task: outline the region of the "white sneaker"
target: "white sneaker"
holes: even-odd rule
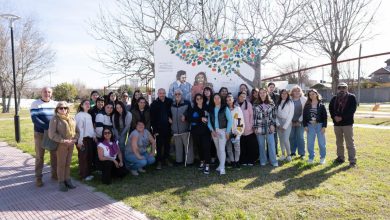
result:
[[[130,171],[133,176],[138,176],[139,174],[136,170],[132,170]]]
[[[90,181],[95,177],[91,175],[89,176],[88,176],[83,180],[88,181]]]
[[[274,167],[278,167],[278,163],[275,163],[271,165]]]
[[[288,156],[287,159],[288,162],[291,162],[292,160],[291,156]]]
[[[146,173],[146,170],[142,168],[139,168],[138,171],[140,173]]]
[[[220,175],[225,175],[226,174],[225,169],[220,169]]]
[[[219,166],[218,168],[217,166],[216,171],[220,172],[221,168]]]
[[[265,163],[261,163],[260,166],[266,166],[266,164]]]
[[[325,158],[321,158],[320,161],[321,166],[322,165],[326,163],[326,162]]]
[[[280,162],[281,161],[283,161],[287,158],[284,156],[283,156],[279,157]]]
[[[308,159],[307,163],[309,164],[313,164],[314,163],[313,159]]]

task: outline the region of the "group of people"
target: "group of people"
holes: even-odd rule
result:
[[[80,178],[86,181],[93,179],[92,171],[97,170],[101,173],[103,183],[110,184],[113,177],[123,177],[129,172],[135,176],[145,172],[145,166],[156,163],[156,169],[161,170],[165,166],[173,166],[171,159],[171,142],[173,142],[175,155],[175,164],[191,165],[199,160],[199,170],[205,174],[210,174],[212,163],[217,165],[216,171],[221,175],[226,174],[226,166],[238,169],[242,166],[252,166],[258,161],[261,166],[269,165],[277,167],[280,161],[290,162],[297,154],[303,159],[306,154],[305,141],[307,145],[308,164],[314,163],[315,154],[314,145],[317,137],[321,165],[326,163],[326,144],[325,131],[327,127],[327,110],[318,91],[314,89],[308,91],[306,97],[300,87],[296,86],[289,91],[281,90],[278,94],[275,90],[275,84],[271,82],[266,88],[255,88],[250,91],[246,84],[240,85],[238,95],[232,94],[224,86],[216,94],[211,87],[204,87],[202,91],[192,96],[184,96],[179,84],[171,93],[172,99],[166,96],[166,89],[160,88],[157,92],[158,96],[150,105],[139,90],[135,91],[130,103],[129,96],[125,91],[119,99],[114,91],[105,98],[93,90],[90,100],[82,100],[75,117],[70,116],[67,102],[56,102],[51,99],[52,89],[45,87],[42,91],[42,98],[32,103],[31,116],[34,124],[36,157],[36,185],[42,187],[42,171],[44,150],[43,145],[45,134],[58,145],[55,151],[51,151],[52,178],[59,180],[59,190],[66,191],[75,187],[70,178],[70,164],[74,145],[78,152]],[[344,139],[347,147],[350,166],[356,166],[355,147],[353,141],[353,119],[356,108],[356,100],[354,95],[349,93],[345,82],[338,85],[338,94],[332,98],[328,108],[334,124],[334,131],[336,135],[337,155],[336,163],[344,163]],[[307,134],[307,141],[303,140],[305,130]]]

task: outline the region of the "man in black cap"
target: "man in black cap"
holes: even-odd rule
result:
[[[348,87],[346,83],[339,83],[337,90],[337,94],[331,100],[329,106],[329,111],[334,124],[334,130],[336,138],[337,152],[337,157],[334,162],[337,163],[342,163],[345,161],[344,150],[344,139],[348,153],[348,159],[351,167],[356,167],[356,152],[354,143],[353,134],[354,113],[356,112],[357,104],[356,99],[354,95],[348,92]]]

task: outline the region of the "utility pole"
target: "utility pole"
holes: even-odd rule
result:
[[[361,70],[361,56],[362,44],[360,44],[359,48],[359,52],[358,67],[358,96],[357,100],[358,98],[357,103],[359,107],[360,104],[360,92],[361,76],[360,78]]]

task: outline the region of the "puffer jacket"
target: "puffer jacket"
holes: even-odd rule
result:
[[[190,102],[183,99],[178,103],[174,100],[171,106],[172,122],[171,127],[173,135],[174,134],[181,134],[189,131],[189,111],[191,107],[191,106]],[[185,118],[184,123],[181,119],[183,115]]]

